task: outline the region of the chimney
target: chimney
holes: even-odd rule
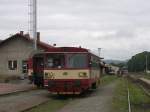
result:
[[[24,33],[24,31],[20,31],[20,35],[23,35]]]
[[[40,32],[37,32],[37,42],[40,42]]]

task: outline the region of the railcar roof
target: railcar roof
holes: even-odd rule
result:
[[[53,47],[55,48],[50,48],[46,51],[49,52],[63,52],[61,53],[66,52],[89,52],[89,50],[84,48],[78,47]]]
[[[101,59],[104,59],[100,57],[93,53],[88,49],[79,47],[56,47],[48,49],[48,51],[44,53],[88,53],[97,57]]]

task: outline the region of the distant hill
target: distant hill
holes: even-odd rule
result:
[[[108,64],[119,67],[119,68],[123,68],[126,67],[128,60],[123,61],[121,60],[104,60],[105,63]]]
[[[110,64],[112,63],[117,64],[122,63],[126,63],[126,61],[117,60],[113,60],[109,59],[111,60],[104,60],[105,63]]]

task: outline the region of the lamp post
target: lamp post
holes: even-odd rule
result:
[[[146,61],[145,59],[146,63],[145,61],[146,65],[146,68],[145,69],[147,74],[148,69],[147,64],[147,53],[145,57]]]

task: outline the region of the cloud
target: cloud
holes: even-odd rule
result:
[[[117,31],[113,30],[115,31],[104,31],[96,32],[92,33],[92,36],[99,40],[107,40],[118,39],[116,40],[121,39],[127,39],[136,38],[136,31],[131,29],[118,29]]]
[[[150,34],[149,32],[150,28],[150,12],[149,14],[150,6],[149,8],[150,1],[146,0],[119,0],[121,1],[115,0],[38,0],[38,31],[40,31],[42,36],[41,40],[47,42],[51,44],[55,43],[59,46],[82,46],[91,49],[95,50],[100,47],[102,48],[102,55],[106,58],[121,59],[125,59],[129,58],[133,55],[144,50],[150,50],[149,38]],[[24,1],[25,0],[0,0],[0,39],[7,38],[9,34],[13,34],[22,30],[28,32],[28,0]]]

